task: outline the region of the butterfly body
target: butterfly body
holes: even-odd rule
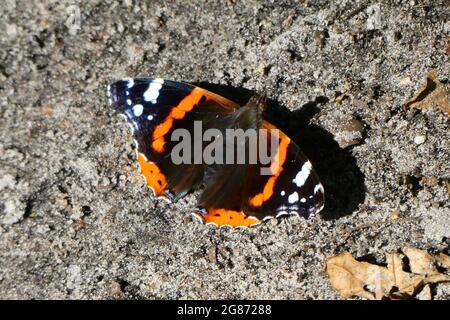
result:
[[[245,227],[256,225],[269,218],[295,214],[308,217],[317,213],[324,207],[324,190],[311,164],[294,142],[276,127],[263,119],[265,100],[261,95],[254,96],[242,107],[223,97],[201,88],[184,83],[160,79],[139,78],[122,80],[108,86],[107,94],[112,107],[125,116],[132,129],[137,145],[137,159],[146,182],[155,195],[174,202],[201,184],[204,188],[193,214],[196,219],[203,222],[220,226]],[[199,125],[205,134],[190,141],[187,145],[193,151],[187,158],[183,151],[184,162],[179,163],[173,159],[180,146],[180,140],[173,138],[179,133],[196,135]],[[270,163],[250,161],[255,154],[260,152],[261,146],[270,143],[276,144]],[[198,161],[198,155],[203,156],[211,148],[212,140],[215,144],[214,155],[216,162]],[[257,133],[236,140],[229,132]],[[209,139],[204,140],[208,131],[213,133]],[[258,135],[262,131],[266,131],[265,135]],[[223,150],[221,155],[216,150]]]

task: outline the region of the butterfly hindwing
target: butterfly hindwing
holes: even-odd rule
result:
[[[296,144],[281,131],[269,123],[264,121],[262,127],[272,132],[271,137],[279,139],[277,154],[277,160],[272,162],[272,174],[267,176],[258,175],[257,171],[252,176],[256,176],[260,179],[252,179],[251,186],[242,210],[248,215],[252,215],[263,220],[272,217],[278,217],[284,215],[299,215],[307,218],[322,210],[324,203],[324,190],[314,169],[311,163]]]
[[[221,226],[225,225],[234,227],[255,225],[268,218],[296,214],[307,218],[322,209],[324,200],[323,188],[310,162],[295,143],[280,130],[268,122],[261,119],[258,98],[250,100],[247,104],[232,115],[233,121],[227,126],[247,130],[262,130],[265,134],[257,137],[256,150],[251,148],[256,144],[242,140],[244,150],[235,152],[243,152],[247,155],[254,153],[260,155],[260,148],[266,145],[266,155],[273,142],[277,142],[268,163],[263,163],[261,158],[258,158],[256,163],[235,164],[226,164],[209,167],[206,176],[206,188],[200,198],[199,205],[201,209],[194,213],[196,217],[206,223],[211,223]]]
[[[300,215],[307,218],[318,212],[323,208],[324,200],[324,190],[309,160],[303,154],[297,145],[281,131],[269,123],[264,121],[261,126],[268,131],[267,139],[278,139],[278,146],[270,165],[270,173],[263,174],[261,169],[269,167],[261,163],[245,165],[223,165],[214,169],[207,182],[207,187],[201,196],[199,204],[201,209],[194,213],[196,217],[204,222],[222,226],[238,227],[256,225],[269,218],[287,215]],[[270,141],[263,141],[266,145],[270,145]]]

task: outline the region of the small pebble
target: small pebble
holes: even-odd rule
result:
[[[393,221],[400,219],[401,215],[399,211],[395,211],[391,213],[391,220],[395,220]]]
[[[122,286],[119,282],[115,281],[111,281],[110,285],[109,283],[109,288],[108,288],[111,294],[115,296],[122,296],[124,293],[122,287]]]
[[[359,144],[362,139],[362,135],[364,130],[364,123],[356,118],[352,118],[345,121],[343,121],[338,130],[335,134],[335,139],[338,143],[341,148],[345,148],[350,146]]]
[[[269,220],[269,224],[272,226],[274,226],[278,225],[279,222],[277,218],[272,218]]]
[[[208,258],[208,260],[212,263],[216,264],[218,263],[217,258],[217,250],[216,246],[213,246],[209,248],[207,252]]]
[[[416,136],[414,139],[414,143],[418,145],[423,144],[425,142],[426,138],[424,135],[418,135],[420,136]]]
[[[413,83],[410,77],[407,77],[400,79],[399,83],[401,84],[399,85],[406,86],[413,84]]]

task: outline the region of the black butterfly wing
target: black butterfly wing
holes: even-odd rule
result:
[[[262,127],[267,129],[271,134],[271,138],[275,139],[279,139],[276,161],[272,161],[271,166],[271,174],[267,175],[261,175],[261,168],[256,167],[252,169],[255,171],[248,175],[250,181],[246,184],[250,187],[246,190],[244,204],[242,210],[248,215],[254,216],[259,219],[263,220],[273,217],[279,217],[285,215],[299,215],[307,218],[317,213],[323,209],[324,203],[324,190],[318,176],[311,163],[296,144],[281,131],[269,123],[264,121]]]
[[[160,79],[137,78],[118,81],[108,87],[107,93],[111,106],[125,116],[132,129],[137,145],[137,159],[148,186],[152,189],[155,195],[168,199],[173,200],[182,196],[202,181],[205,168],[204,164],[194,164],[194,160],[185,164],[174,164],[171,158],[172,149],[178,142],[171,139],[172,133],[179,128],[185,130],[193,135],[195,122],[200,120],[206,129],[218,118],[233,113],[239,106],[229,100],[201,88],[180,82]],[[190,142],[194,144],[194,138]]]
[[[259,162],[255,164],[229,165],[218,166],[209,168],[209,172],[206,177],[206,188],[199,201],[199,209],[193,214],[196,218],[208,224],[214,224],[218,226],[245,227],[256,225],[269,218],[296,214],[307,218],[322,210],[324,203],[324,190],[310,162],[295,143],[281,131],[269,123],[264,121],[260,127],[267,130],[266,141],[258,141],[258,148],[263,142],[269,147],[271,139],[278,139],[278,146],[270,164],[264,164]],[[265,173],[260,169],[266,169]]]

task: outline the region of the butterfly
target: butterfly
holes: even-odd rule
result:
[[[177,201],[195,188],[204,187],[192,214],[195,219],[204,223],[232,227],[248,227],[257,225],[270,218],[288,215],[299,215],[307,218],[321,211],[324,206],[324,189],[311,163],[296,144],[283,132],[263,118],[266,102],[263,96],[255,95],[243,106],[212,92],[186,83],[162,79],[137,78],[120,80],[108,86],[107,93],[110,105],[125,117],[132,130],[136,142],[137,160],[147,185],[153,190],[154,195],[170,202]],[[186,161],[175,161],[174,151],[179,149],[180,141],[173,137],[181,133],[194,136],[199,124],[204,132],[213,132],[208,142],[203,137],[189,140],[185,145],[193,150],[190,156],[180,152]],[[260,161],[252,162],[248,160],[265,145],[273,142],[276,147],[271,157],[271,162],[264,164]],[[213,154],[217,162],[196,161],[196,157],[203,154],[213,140],[224,150],[222,155]],[[229,148],[229,131],[240,129],[245,132],[266,130],[266,135],[252,136],[253,140],[246,135]],[[246,153],[243,161],[222,161],[229,158],[235,160],[242,153]]]

